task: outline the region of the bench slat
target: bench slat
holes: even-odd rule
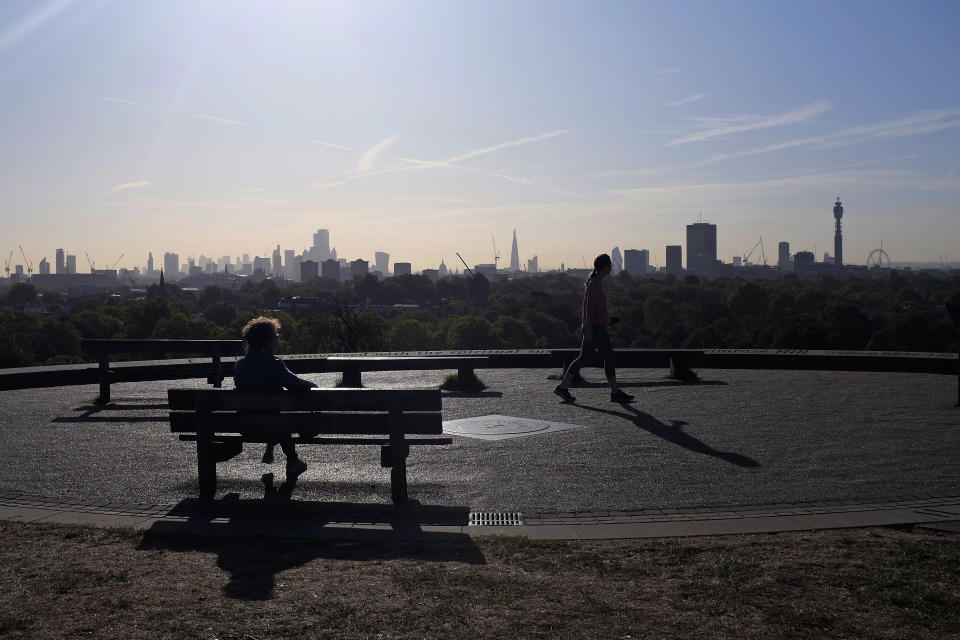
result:
[[[171,410],[194,410],[196,399],[202,397],[211,410],[262,410],[277,409],[289,411],[305,410],[312,411],[389,411],[392,402],[398,401],[403,411],[440,411],[442,407],[441,393],[435,389],[402,389],[396,390],[374,389],[314,389],[302,392],[289,392],[269,394],[243,394],[230,390],[192,389],[168,389],[168,400]]]
[[[209,415],[214,433],[238,433],[283,434],[302,429],[310,432],[328,434],[386,434],[390,432],[389,413],[321,413],[299,412],[277,413],[254,413],[214,412]],[[404,434],[430,435],[442,433],[442,414],[438,412],[425,413],[405,412],[400,419]],[[194,411],[172,411],[170,415],[171,431],[175,433],[195,433],[197,428]]]
[[[291,439],[296,444],[351,445],[390,445],[389,437],[367,437],[363,438],[353,437],[304,437],[296,436]],[[213,441],[218,442],[265,443],[272,440],[266,437],[260,438],[254,436],[228,435],[217,435]],[[404,439],[407,445],[445,445],[452,444],[453,439],[449,437],[443,438],[414,438]],[[179,434],[179,441],[196,441],[198,437],[194,434]]]

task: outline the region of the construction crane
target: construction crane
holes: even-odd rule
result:
[[[93,262],[90,258],[87,252],[84,252],[84,254],[88,263],[90,270],[91,273],[93,273],[95,266]]]
[[[22,245],[18,245],[19,248],[28,272],[28,275],[31,275],[33,270],[32,262],[28,259],[23,249]]]
[[[758,247],[761,249],[762,262],[765,267],[767,264],[767,262],[762,242],[762,235],[757,243],[745,254],[743,258],[743,262],[744,266],[748,265],[750,264],[749,259],[753,254]]]
[[[4,266],[4,270],[6,274],[6,277],[9,278],[10,276],[10,266],[9,266],[12,259],[13,251],[14,250],[11,250],[7,260],[5,262]]]
[[[495,238],[492,234],[491,237],[493,244],[494,254],[494,258],[495,270],[498,270],[498,264],[500,259],[500,255],[497,250],[495,242]]]
[[[124,254],[121,254],[120,256],[113,264],[110,268],[111,269],[116,269],[117,266],[120,261],[124,256]]]
[[[471,277],[473,276],[473,272],[472,271],[467,264],[460,254],[457,251],[456,255],[461,261],[464,265]]]

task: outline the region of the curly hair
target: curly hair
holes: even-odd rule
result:
[[[241,333],[247,351],[263,349],[271,343],[277,335],[281,327],[281,324],[278,319],[260,316],[249,321],[242,329]]]

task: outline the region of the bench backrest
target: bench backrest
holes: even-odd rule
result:
[[[404,434],[442,434],[441,395],[439,389],[314,389],[306,391],[265,394],[240,393],[234,390],[187,389],[168,389],[168,397],[172,432],[197,432],[197,408],[206,415],[214,432],[223,433],[312,431],[316,433],[339,434],[388,434],[396,420]]]

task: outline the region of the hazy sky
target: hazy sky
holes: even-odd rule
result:
[[[301,251],[317,228],[329,228],[340,257],[371,259],[376,249],[421,268],[456,264],[458,250],[470,264],[493,261],[492,235],[506,263],[513,229],[518,230],[521,260],[538,253],[541,266],[575,265],[613,247],[650,249],[652,261],[663,264],[665,244],[685,244],[685,225],[699,218],[717,224],[720,259],[748,252],[762,234],[767,255],[775,262],[777,241],[790,241],[792,250],[833,251],[833,199],[844,200],[845,262],[862,263],[881,242],[894,261],[960,260],[960,2],[938,2],[692,2],[497,2],[227,1],[4,0],[0,5],[0,203],[3,259],[21,243],[35,265],[62,247],[99,265],[145,266],[147,251],[211,256],[268,255],[276,244]]]

